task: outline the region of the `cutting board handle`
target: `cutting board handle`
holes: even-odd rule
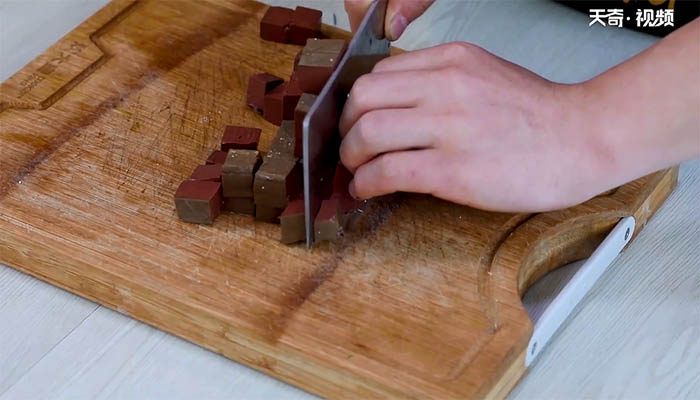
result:
[[[635,217],[629,216],[621,220],[617,224],[586,261],[551,302],[534,325],[533,333],[527,348],[525,364],[529,366],[537,357],[568,316],[603,274],[623,249],[630,241],[635,230]]]

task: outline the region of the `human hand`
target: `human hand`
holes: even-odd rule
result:
[[[363,199],[400,191],[426,193],[454,202],[488,210],[516,212],[534,212],[562,208],[580,203],[609,188],[610,182],[599,178],[605,175],[604,152],[583,91],[581,85],[564,85],[551,82],[476,46],[465,43],[452,43],[389,57],[377,64],[372,73],[360,77],[353,86],[340,121],[342,141],[340,156],[344,165],[355,174],[349,190],[357,197]]]
[[[408,24],[420,16],[435,0],[388,0],[387,9],[385,20],[385,35],[388,40],[397,40],[404,31]],[[349,18],[352,31],[356,31],[364,15],[372,0],[345,0],[344,5]]]

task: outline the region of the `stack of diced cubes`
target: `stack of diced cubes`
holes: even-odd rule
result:
[[[254,215],[255,211],[252,188],[254,175],[260,165],[261,157],[257,150],[261,129],[239,126],[226,126],[220,148],[211,153],[205,164],[197,167],[186,181],[182,182],[175,195],[176,208],[181,219],[187,222],[205,224],[212,224],[222,210],[237,213]]]
[[[305,240],[303,188],[301,169],[302,145],[302,122],[329,77],[338,64],[346,48],[345,40],[329,39],[318,39],[321,22],[321,12],[299,6],[294,10],[278,7],[270,7],[261,22],[261,37],[266,40],[305,45],[295,59],[294,71],[288,82],[269,73],[261,73],[251,76],[248,83],[247,104],[267,120],[279,127],[268,152],[263,157],[258,150],[261,129],[239,126],[226,126],[220,148],[210,155],[205,165],[199,166],[188,179],[181,184],[176,193],[176,207],[181,218],[187,222],[211,224],[222,210],[242,214],[254,215],[256,220],[281,224],[281,241],[287,244]],[[316,240],[335,240],[341,235],[356,205],[347,190],[352,175],[339,164],[335,171],[328,171],[333,178],[329,196],[321,203],[314,225]]]

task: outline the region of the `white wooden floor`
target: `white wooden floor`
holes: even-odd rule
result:
[[[633,244],[612,266],[512,394],[513,399],[627,398],[631,399],[700,398],[700,160],[683,164],[678,188]],[[0,265],[0,400],[25,399],[240,398],[311,398],[311,395],[124,316]],[[588,28],[588,17],[545,0],[499,1],[440,0],[399,42],[399,47],[414,49],[452,40],[468,40],[555,81],[574,82],[589,78],[651,45],[656,38],[614,28]],[[0,0],[0,80],[8,77],[101,6],[107,0]],[[544,278],[524,299],[529,308],[537,308],[573,269],[575,265]],[[341,1],[327,0],[298,2],[324,10],[324,21],[348,28]],[[294,3],[290,1],[277,0],[273,3]]]

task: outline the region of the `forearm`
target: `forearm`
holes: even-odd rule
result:
[[[426,193],[454,202],[488,210],[512,212],[539,212],[568,207],[582,202],[604,191],[654,171],[700,155],[700,110],[698,20],[642,54],[588,82],[574,85],[555,84],[473,45],[465,43],[452,43],[402,54],[382,60],[371,73],[360,77],[354,84],[339,123],[342,140],[340,155],[342,163],[355,174],[350,192],[363,199],[400,191]]]
[[[700,19],[696,19],[632,59],[581,85],[582,101],[591,113],[594,141],[594,150],[605,180],[613,187],[652,172],[700,156]]]

